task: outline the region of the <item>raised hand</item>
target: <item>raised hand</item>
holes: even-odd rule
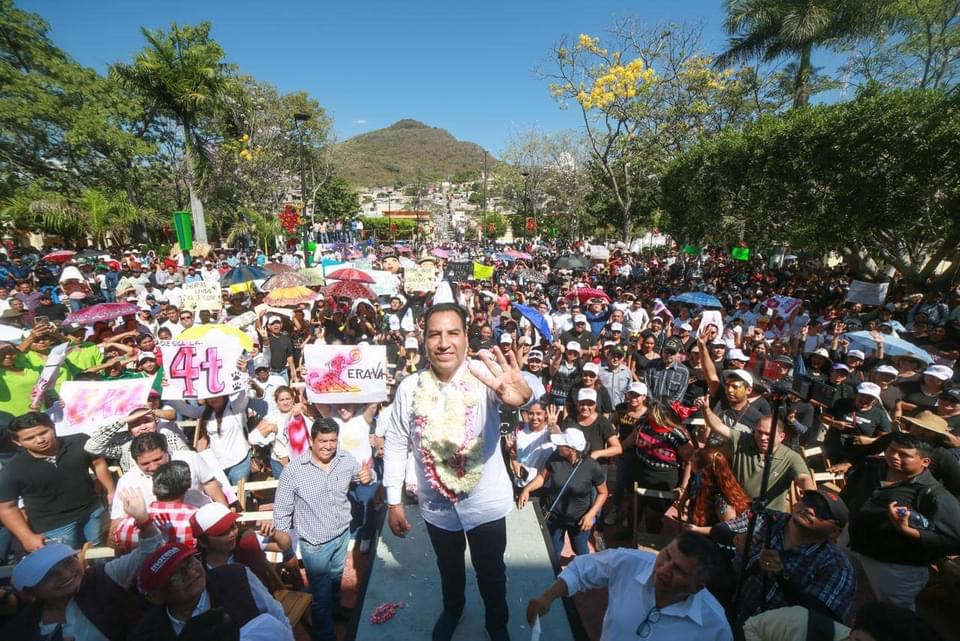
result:
[[[501,401],[505,404],[517,407],[523,406],[532,397],[532,391],[523,376],[514,354],[510,351],[506,356],[498,347],[494,347],[492,351],[482,350],[478,353],[481,362],[470,361],[470,370],[482,383],[495,392]]]

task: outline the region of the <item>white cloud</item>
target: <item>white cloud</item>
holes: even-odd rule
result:
[[[355,119],[352,124],[359,125],[365,125],[367,124],[367,120],[365,119]]]

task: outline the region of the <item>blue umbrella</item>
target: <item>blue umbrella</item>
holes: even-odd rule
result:
[[[892,335],[881,334],[884,346],[884,356],[901,356],[912,354],[929,365],[935,361],[930,354],[918,346],[903,339]],[[846,332],[845,336],[850,341],[851,347],[856,347],[867,350],[872,350],[876,348],[876,342],[869,331]]]
[[[533,308],[519,304],[513,302],[512,307],[518,311],[524,317],[531,322],[536,329],[541,333],[548,342],[553,342],[553,337],[549,325],[545,319],[538,311]]]
[[[516,260],[514,257],[504,253],[497,253],[493,255],[493,259],[505,262],[513,262]]]
[[[716,297],[699,291],[694,291],[672,296],[669,300],[673,302],[678,302],[705,307],[713,307],[720,308],[723,306]]]
[[[232,269],[222,276],[220,283],[223,285],[233,285],[258,280],[263,280],[269,278],[273,273],[256,266],[244,265]]]

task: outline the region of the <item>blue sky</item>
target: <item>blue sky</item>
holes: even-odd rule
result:
[[[41,14],[50,25],[54,42],[82,63],[102,71],[115,60],[129,60],[144,44],[138,27],[162,28],[174,21],[188,23],[211,20],[214,37],[224,46],[228,60],[259,79],[273,83],[282,91],[307,90],[332,114],[336,135],[342,139],[410,117],[449,130],[457,139],[475,141],[499,155],[513,134],[533,127],[545,131],[578,128],[578,112],[560,110],[535,72],[557,40],[565,34],[600,34],[618,18],[633,17],[649,25],[664,21],[703,22],[705,45],[714,51],[724,47],[722,0],[636,0],[632,2],[553,0],[491,0],[481,3],[452,0],[358,1],[354,2],[233,0],[165,0],[148,2],[141,0],[56,1],[18,0],[19,7]]]

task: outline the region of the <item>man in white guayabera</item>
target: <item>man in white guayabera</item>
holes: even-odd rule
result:
[[[388,523],[393,533],[402,538],[410,529],[401,500],[408,446],[414,452],[419,504],[436,555],[442,583],[443,609],[433,629],[432,641],[450,641],[465,606],[465,547],[468,543],[485,609],[485,626],[492,641],[506,641],[508,615],[504,553],[506,545],[506,516],[513,507],[512,486],[499,448],[500,404],[520,408],[533,397],[512,352],[506,356],[498,349],[479,353],[480,361],[466,360],[467,324],[465,309],[453,303],[438,303],[425,313],[426,349],[431,368],[405,378],[397,390],[386,432],[384,484],[389,505]]]

